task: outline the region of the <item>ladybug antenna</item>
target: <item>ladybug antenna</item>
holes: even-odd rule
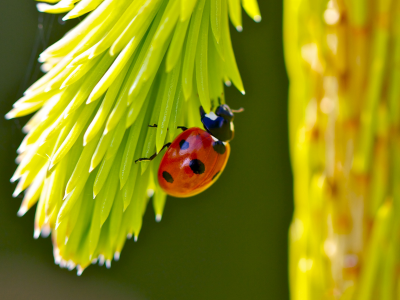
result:
[[[240,113],[244,111],[244,108],[239,108],[241,109],[235,109],[237,110],[232,109],[230,110],[234,113]]]

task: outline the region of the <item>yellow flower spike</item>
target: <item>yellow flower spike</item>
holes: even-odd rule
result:
[[[383,243],[387,242],[387,232],[391,231],[393,220],[393,208],[392,203],[388,201],[382,205],[377,214],[376,224],[371,234],[372,241],[365,258],[369,260],[369,262],[367,266],[360,279],[360,287],[358,295],[355,299],[374,299],[374,284],[377,280],[378,272],[379,267],[380,269],[380,262],[383,258],[383,254],[386,250]]]
[[[389,112],[391,116],[391,122],[394,124],[398,124],[400,117],[399,101],[398,101],[400,93],[400,86],[394,83],[399,82],[400,78],[400,70],[396,68],[391,71],[392,75],[390,81],[390,87],[388,99],[389,103]],[[393,23],[394,38],[393,36],[394,45],[393,49],[394,54],[392,62],[395,65],[400,64],[400,21],[399,17],[400,13],[399,9],[396,10],[397,13],[394,19]]]
[[[153,162],[134,164],[137,158],[150,156],[178,134],[177,126],[201,126],[198,109],[201,104],[207,112],[218,98],[224,104],[223,81],[231,80],[243,93],[243,87],[235,61],[229,34],[228,13],[236,26],[241,26],[240,1],[230,1],[230,12],[226,0],[134,0],[69,0],[55,1],[50,0],[37,4],[40,10],[54,13],[70,11],[62,19],[67,20],[89,13],[78,25],[40,55],[39,60],[46,65],[48,72],[28,89],[6,117],[11,118],[37,112],[23,129],[27,134],[18,150],[18,167],[11,181],[19,180],[14,196],[26,190],[19,214],[23,214],[37,201],[34,238],[52,233],[55,263],[69,269],[76,268],[79,276],[87,266],[95,261],[110,268],[112,259],[118,260],[126,238],[138,238],[147,202],[152,199],[157,222],[161,220],[167,196],[158,185],[157,172],[164,150]],[[259,13],[255,0],[246,0],[241,3],[251,17],[256,20]],[[148,124],[158,124],[158,128],[149,128]]]
[[[398,48],[400,2],[391,0],[366,2],[357,0],[345,2],[335,1],[320,2],[316,1],[286,0],[285,5],[285,56],[290,80],[289,105],[290,136],[295,188],[295,216],[292,223],[290,241],[290,283],[293,299],[397,299],[400,295],[396,289],[399,278],[397,271],[399,259],[399,184],[399,141],[397,137],[399,108],[398,101],[398,71],[395,66],[399,59]],[[320,186],[319,177],[324,179]]]

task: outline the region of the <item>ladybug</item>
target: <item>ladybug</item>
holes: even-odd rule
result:
[[[193,196],[203,191],[209,187],[218,179],[225,167],[230,154],[230,146],[228,142],[234,138],[234,127],[233,125],[234,113],[244,110],[231,110],[228,105],[224,104],[217,107],[216,111],[206,114],[203,108],[200,106],[200,116],[205,130],[197,127],[187,128],[180,126],[178,128],[184,130],[174,140],[174,141],[163,146],[168,148],[161,161],[158,171],[158,182],[162,189],[168,194],[175,197],[188,197]],[[135,161],[136,162],[153,160],[157,154],[153,154],[150,158],[141,158]],[[157,125],[148,125],[151,127],[157,127]]]

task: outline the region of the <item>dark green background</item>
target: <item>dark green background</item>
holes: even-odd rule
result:
[[[293,207],[292,200],[292,181],[288,153],[287,128],[287,78],[284,67],[282,48],[282,2],[274,0],[259,0],[263,21],[258,25],[244,14],[244,29],[242,33],[232,32],[235,53],[247,93],[244,97],[233,88],[226,88],[227,100],[232,108],[245,107],[246,111],[235,119],[236,137],[232,144],[232,154],[226,170],[216,184],[201,195],[187,199],[168,199],[162,223],[155,223],[151,205],[144,216],[144,225],[138,242],[128,241],[123,251],[119,262],[114,262],[110,270],[96,266],[90,267],[80,276],[54,265],[50,238],[33,240],[33,226],[34,210],[29,211],[22,219],[16,216],[21,200],[11,197],[15,185],[8,182],[15,169],[15,151],[23,137],[21,126],[27,119],[8,121],[0,119],[0,299],[158,299],[288,299],[287,266],[287,233]],[[26,76],[31,55],[36,59],[37,53],[33,52],[39,16],[33,0],[0,0],[0,115],[4,115],[35,75]],[[56,19],[51,34],[50,43],[63,35],[70,25],[60,26]]]

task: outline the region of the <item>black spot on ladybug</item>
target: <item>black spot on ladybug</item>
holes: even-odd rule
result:
[[[214,141],[213,144],[213,148],[218,154],[222,154],[221,155],[225,153],[226,149],[226,147],[222,141]]]
[[[219,170],[212,178],[213,181],[216,177],[217,177],[220,172]]]
[[[171,174],[165,171],[163,171],[162,175],[165,180],[170,183],[173,183],[174,181],[174,180]]]
[[[194,174],[203,174],[205,171],[205,167],[204,163],[197,159],[194,159],[190,161],[189,165]]]
[[[185,140],[184,139],[180,141],[179,144],[181,150],[185,150],[189,148],[189,143]]]

